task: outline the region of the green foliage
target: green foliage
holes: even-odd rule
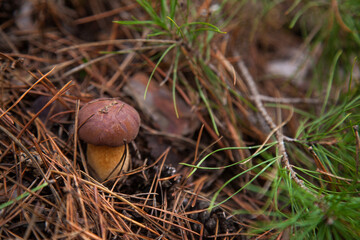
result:
[[[290,230],[291,239],[356,239],[360,234],[359,230],[360,224],[357,220],[359,215],[358,212],[360,197],[336,196],[329,195],[331,196],[325,198],[320,201],[314,201],[314,198],[304,195],[303,191],[295,188],[292,194],[293,199],[299,199],[288,203],[292,207],[292,211],[285,214],[281,211],[267,213],[274,218],[278,218],[280,220],[271,223],[267,223],[263,226],[263,229],[276,229],[280,232],[286,229]]]
[[[359,159],[358,152],[360,144],[356,139],[358,134],[353,128],[360,123],[360,116],[358,112],[360,104],[359,86],[355,85],[355,89],[350,89],[337,99],[328,98],[327,105],[323,105],[324,112],[320,112],[320,115],[304,115],[304,122],[298,130],[297,143],[302,145],[304,150],[299,150],[295,144],[287,144],[292,162],[296,160],[297,165],[293,166],[299,177],[314,195],[310,194],[300,187],[292,180],[287,171],[279,171],[277,177],[273,182],[272,190],[269,195],[269,201],[276,202],[277,212],[265,212],[276,221],[264,223],[260,228],[259,232],[275,229],[280,232],[290,230],[292,239],[356,239],[360,236],[359,207],[360,202]],[[300,154],[298,153],[307,149],[311,146],[313,153],[309,151]],[[279,192],[289,198],[282,197],[280,202]],[[268,207],[273,206],[268,203]]]
[[[308,0],[304,1],[296,0],[287,12],[293,14],[293,18],[290,24],[290,28],[299,28],[304,37],[309,39],[308,44],[311,49],[319,48],[320,52],[314,70],[313,85],[320,90],[323,86],[324,75],[333,74],[335,84],[340,87],[343,83],[343,69],[347,73],[351,72],[351,67],[354,57],[360,53],[360,2],[355,0],[334,0],[330,1],[312,0]],[[334,57],[339,51],[343,51],[339,60],[340,65],[336,67],[335,72],[328,71]]]
[[[293,166],[299,177],[314,195],[310,194],[295,183],[286,170],[279,171],[277,178],[273,182],[272,191],[268,196],[270,202],[276,202],[277,212],[265,212],[275,220],[271,222],[266,222],[260,228],[259,233],[275,228],[279,233],[290,229],[291,239],[356,239],[360,236],[359,207],[360,198],[359,163],[358,151],[360,144],[357,140],[358,132],[353,128],[360,123],[360,116],[358,112],[360,104],[359,86],[356,85],[340,95],[338,99],[331,99],[331,95],[327,94],[327,105],[322,106],[323,111],[315,115],[304,114],[304,119],[298,130],[297,139],[297,144],[288,143],[290,158],[293,162]],[[307,150],[311,146],[313,153]],[[301,144],[303,150],[297,148]],[[283,196],[289,196],[280,198],[279,192]],[[267,207],[273,206],[269,203]],[[331,87],[327,87],[329,92]]]
[[[185,163],[180,163],[183,165],[194,168],[188,177],[189,177],[195,173],[197,169],[215,170],[219,170],[221,168],[219,167],[201,167],[201,164],[212,155],[218,152],[229,150],[252,150],[256,149],[255,153],[239,162],[236,162],[232,164],[225,166],[220,167],[226,169],[227,168],[232,167],[239,164],[243,164],[247,162],[253,158],[262,154],[266,152],[269,148],[273,147],[276,143],[277,142],[275,142],[265,145],[258,146],[242,147],[231,147],[221,148],[214,151],[208,154],[201,159],[197,164],[198,165],[193,165]]]
[[[145,0],[137,0],[138,4],[144,9],[149,16],[151,20],[140,20],[136,19],[125,21],[114,21],[117,23],[125,25],[138,25],[151,30],[147,37],[151,38],[155,37],[158,38],[163,37],[177,40],[177,43],[168,46],[159,59],[157,59],[157,63],[151,74],[143,97],[146,98],[146,94],[151,80],[158,67],[166,55],[172,55],[174,59],[173,66],[172,66],[174,70],[172,74],[173,82],[173,87],[172,87],[174,107],[175,113],[178,118],[179,115],[177,109],[175,98],[176,82],[178,75],[177,71],[180,58],[182,59],[190,57],[189,61],[192,63],[198,62],[202,55],[207,52],[207,47],[213,36],[216,33],[226,34],[216,26],[207,22],[197,21],[189,22],[188,17],[190,14],[190,8],[185,9],[177,0],[171,1],[162,0],[157,3]],[[195,56],[184,56],[184,50],[181,49],[185,46],[187,48],[193,48],[201,51]],[[208,100],[202,92],[200,84],[198,86],[199,93],[207,108],[211,117],[213,116]],[[216,124],[212,117],[214,129],[218,133]],[[186,5],[188,6],[192,4],[188,1]]]

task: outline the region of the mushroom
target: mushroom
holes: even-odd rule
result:
[[[122,171],[128,171],[130,166],[130,156],[127,143],[131,142],[138,134],[140,123],[140,118],[138,112],[131,106],[117,99],[107,98],[101,98],[92,101],[84,105],[80,110],[78,116],[78,130],[79,138],[87,143],[87,161],[90,173],[98,180],[103,181],[114,177]]]

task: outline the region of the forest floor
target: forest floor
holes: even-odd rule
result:
[[[308,7],[310,1],[297,2],[289,1],[167,1],[100,1],[35,1],[0,1],[0,131],[0,239],[281,239],[304,238],[350,239],[359,236],[359,180],[358,176],[360,140],[358,132],[359,72],[357,61],[359,46],[356,24],[351,25],[350,7],[339,9],[334,0],[329,6],[313,0],[317,8]],[[78,136],[77,115],[83,105],[96,98],[117,98],[134,107],[140,113],[141,125],[137,138],[129,144],[132,169],[104,182],[94,179],[87,165],[86,144]]]

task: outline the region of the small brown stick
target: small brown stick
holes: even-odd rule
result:
[[[110,10],[111,11],[102,12],[98,14],[76,19],[73,23],[77,25],[88,23],[94,21],[105,18],[110,17],[124,11],[129,11],[137,7],[138,7],[138,5],[137,3],[133,3],[126,6]]]
[[[24,152],[32,161],[32,162],[37,169],[40,173],[45,181],[48,183],[51,190],[59,204],[60,204],[60,197],[55,189],[52,184],[53,182],[48,179],[38,162],[35,158],[25,146],[18,140],[16,136],[15,136],[10,132],[7,129],[3,128],[0,124],[0,130],[4,132],[16,145],[21,148]]]
[[[80,227],[78,224],[71,222],[67,221],[66,223],[72,228],[76,230],[81,238],[85,238],[85,240],[87,236],[88,237],[91,239],[96,239],[101,240],[104,238],[101,238],[95,234],[89,231],[83,229],[81,225]]]
[[[159,183],[159,179],[161,175],[161,172],[163,168],[165,161],[167,158],[168,154],[170,150],[170,148],[169,146],[159,158],[163,159],[162,160],[160,164],[160,169],[159,167],[158,173],[156,177],[154,177],[153,181],[150,187],[148,197],[147,195],[146,199],[144,203],[144,206],[146,205],[149,199],[152,195],[151,194],[154,189],[154,194],[156,193],[156,189],[158,188]],[[142,207],[142,211],[144,208],[144,207]],[[155,197],[154,195],[153,197]]]
[[[14,104],[5,111],[2,111],[2,115],[1,113],[0,117],[1,118],[17,105],[27,94],[28,93],[29,93],[31,89],[35,87],[35,86],[49,75],[50,75],[55,68],[55,67],[53,68],[47,73],[40,78],[28,89],[20,96]]]
[[[201,139],[202,133],[203,133],[204,125],[203,123],[202,125],[199,132],[196,144],[195,152],[194,157],[194,161],[193,159],[192,165],[195,165],[197,160],[198,160],[198,152]]]
[[[60,96],[64,94],[67,90],[73,86],[72,84],[71,86],[72,81],[71,80],[66,84],[49,100],[32,118],[29,122],[25,125],[17,136],[17,138],[20,138],[22,135],[36,118],[39,116],[42,111],[43,111],[52,103]],[[8,112],[9,110],[9,109],[5,111]]]
[[[36,226],[37,215],[35,214],[32,215],[31,218],[32,219],[28,219],[31,217],[24,213],[24,216],[26,219],[28,223],[28,226],[26,230],[23,238],[25,239],[29,239],[31,232],[36,233],[36,230],[34,229],[38,228]],[[41,212],[43,208],[43,206],[41,206],[38,204],[37,203],[34,210],[34,214],[35,213]]]
[[[106,54],[97,58],[91,60],[85,63],[81,64],[74,68],[62,74],[62,79],[64,79],[73,74],[81,70],[85,69],[89,66],[98,62],[105,60],[105,59],[117,56],[119,54],[132,53],[132,52],[149,50],[158,49],[160,49],[168,47],[167,45],[162,45],[160,46],[152,46],[136,47],[128,49],[116,51],[115,52]]]
[[[260,94],[254,81],[252,77],[247,68],[242,60],[238,60],[238,66],[241,72],[243,77],[249,88],[253,98],[254,103],[262,116],[271,129],[276,129],[277,126],[267,112],[264,106],[260,97]],[[290,164],[288,154],[287,154],[284,142],[284,136],[281,131],[281,129],[277,129],[275,132],[275,134],[278,144],[279,151],[282,155],[282,161],[285,166],[289,171],[293,180],[302,188],[307,192],[315,196],[315,194],[311,192],[309,188],[305,186],[304,182],[297,177],[297,173],[295,172]]]
[[[78,130],[77,128],[78,124],[78,114],[80,106],[80,103],[78,99],[76,102],[75,116],[74,131],[74,146],[73,163],[73,168],[76,169],[77,150]]]
[[[332,0],[331,3],[332,10],[334,11],[335,15],[335,17],[338,23],[342,30],[348,33],[352,33],[353,31],[346,25],[341,16],[340,11],[339,9],[337,0]]]
[[[168,40],[148,39],[117,39],[115,40],[107,40],[96,42],[87,43],[75,45],[72,45],[69,47],[64,48],[57,51],[56,53],[59,53],[75,49],[82,48],[96,47],[103,46],[114,45],[126,43],[131,43],[142,42],[146,43],[165,44],[171,44],[178,43],[178,41],[172,40]]]
[[[353,128],[355,132],[356,140],[356,154],[355,158],[356,162],[356,179],[358,178],[359,170],[359,158],[360,144],[359,127],[358,125],[354,126]]]
[[[290,103],[294,104],[305,103],[312,104],[316,104],[320,102],[318,99],[308,98],[276,98],[268,96],[260,95],[259,94],[259,99],[260,97],[261,101],[272,102],[281,103],[285,103],[290,104]],[[250,97],[250,99],[254,100],[254,97]]]
[[[318,169],[319,169],[323,172],[327,172],[326,168],[325,167],[322,163],[320,159],[314,150],[312,146],[311,146],[308,148],[310,152],[313,156],[315,163]],[[328,174],[324,175],[327,177],[328,181],[332,183],[333,181],[333,180],[330,175],[326,175]]]
[[[136,51],[133,51],[128,54],[117,69],[115,73],[109,80],[105,85],[107,86],[105,87],[111,88],[111,87],[119,77],[121,75],[125,72],[124,71],[127,67],[133,60],[136,55]],[[143,44],[145,43],[143,42],[138,42],[134,45],[136,46],[132,49],[140,49],[144,48]],[[148,33],[148,31],[144,31],[143,36],[144,38]]]
[[[1,37],[4,41],[12,50],[12,52],[19,53],[19,51],[16,46],[10,38],[3,30],[4,29],[0,28],[0,35]]]

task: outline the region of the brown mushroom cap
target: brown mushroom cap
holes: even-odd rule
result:
[[[88,143],[95,145],[102,145],[116,147],[132,141],[137,136],[140,125],[140,118],[138,112],[131,106],[117,99],[105,98],[101,98],[92,101],[84,105],[80,110],[78,116],[78,131],[80,139]]]

